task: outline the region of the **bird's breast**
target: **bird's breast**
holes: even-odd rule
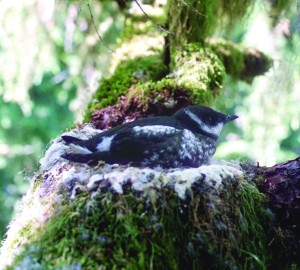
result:
[[[186,129],[182,131],[184,132],[183,133],[181,145],[179,152],[180,158],[183,162],[183,163],[187,163],[187,165],[192,164],[195,166],[201,166],[202,164],[206,164],[213,155],[216,149],[216,145],[215,141],[210,138],[197,134],[193,133]]]

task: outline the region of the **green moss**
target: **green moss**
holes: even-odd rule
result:
[[[132,84],[135,84],[141,81],[146,81],[151,80],[155,81],[160,79],[165,76],[167,71],[167,67],[162,63],[161,55],[151,55],[146,57],[136,58],[132,60],[128,60],[121,63],[114,72],[114,73],[110,78],[101,80],[99,87],[92,100],[89,104],[85,117],[85,121],[89,120],[92,112],[96,109],[100,109],[106,106],[115,104],[120,96],[126,93]]]
[[[153,96],[158,103],[160,101],[158,100],[163,92],[168,92],[171,97],[176,90],[180,89],[186,92],[191,102],[195,104],[210,105],[215,97],[219,92],[223,85],[226,75],[224,66],[215,54],[209,49],[204,49],[200,43],[191,43],[174,53],[171,67],[172,71],[168,77],[158,81],[154,81],[140,82],[134,86],[134,91],[128,92],[128,99],[134,98],[139,100],[139,103],[147,107],[148,100],[153,101]]]
[[[32,193],[36,192],[35,191],[40,185],[43,181],[43,177],[44,175],[45,174],[41,173],[38,178],[35,178],[34,181],[32,189]]]
[[[218,56],[226,68],[226,72],[231,75],[235,77],[238,77],[241,71],[245,68],[245,64],[244,62],[246,57],[247,49],[243,46],[224,40],[218,40],[214,41],[212,40],[211,42],[207,44]]]
[[[140,82],[134,86],[134,90],[128,93],[128,100],[137,99],[142,106],[147,106],[149,101],[153,102],[153,96],[155,101],[159,102],[159,98],[166,92],[172,97],[174,96],[174,92],[179,89],[186,92],[191,102],[195,104],[210,105],[215,97],[220,91],[223,85],[226,75],[224,67],[216,55],[209,49],[205,49],[201,47],[201,44],[195,43],[191,43],[183,48],[181,51],[177,51],[175,55],[172,68],[173,72],[168,77],[158,81],[154,81]]]
[[[271,257],[267,246],[268,240],[267,236],[265,232],[265,227],[268,221],[269,216],[263,207],[265,203],[265,199],[262,194],[258,191],[256,187],[244,181],[245,182],[241,182],[241,187],[238,194],[241,200],[240,207],[240,211],[241,219],[238,224],[239,230],[241,233],[241,242],[243,245],[241,248],[242,256],[245,256],[244,265],[243,264],[244,269],[250,269],[256,265],[257,269],[266,269],[267,264]]]
[[[126,94],[129,102],[133,98],[139,101],[142,106],[147,106],[148,101],[152,101],[154,95],[159,98],[161,91],[173,92],[177,89],[184,89],[194,104],[210,105],[214,97],[222,87],[225,77],[225,71],[224,67],[216,55],[209,49],[203,49],[199,43],[194,43],[186,46],[175,54],[172,68],[173,72],[169,78],[163,78],[169,69],[162,63],[161,55],[153,55],[141,58],[137,58],[123,62],[118,66],[113,75],[109,78],[101,81],[98,89],[89,105],[85,117],[85,121],[89,120],[94,109],[101,109],[108,105],[112,105],[117,103],[120,96]]]
[[[27,259],[39,264],[46,269],[56,269],[60,266],[67,265],[79,265],[86,269],[96,269],[100,267],[104,269],[264,269],[270,257],[267,251],[267,239],[262,226],[267,222],[267,216],[263,208],[263,199],[260,193],[251,185],[242,180],[236,193],[235,188],[231,186],[231,192],[225,193],[221,200],[206,193],[191,195],[190,200],[180,201],[176,194],[167,189],[163,189],[155,200],[150,200],[144,197],[137,197],[128,190],[125,195],[114,195],[110,193],[100,194],[93,201],[83,194],[69,205],[67,201],[38,234],[37,241],[30,244],[24,250],[15,260],[14,265],[22,265]]]
[[[203,48],[201,44],[197,43],[191,43],[191,44],[184,46],[182,50],[176,52],[175,56],[174,65],[174,69],[182,76],[179,78],[180,86],[187,89],[191,91],[192,100],[197,104],[209,103],[222,87],[224,83],[226,74],[225,69],[222,63],[213,51],[209,49]]]
[[[227,74],[229,74],[234,78],[247,80],[255,76],[260,75],[264,73],[271,67],[273,62],[271,58],[265,54],[256,50],[247,48],[239,44],[236,44],[232,42],[221,39],[212,39],[206,42],[206,46],[210,48],[218,57],[224,65],[226,69]]]

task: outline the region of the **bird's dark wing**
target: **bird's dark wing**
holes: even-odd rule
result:
[[[64,135],[60,137],[68,144],[73,143],[75,143],[75,144],[83,141],[83,140],[72,136]]]
[[[82,151],[87,153],[65,153],[62,157],[73,162],[86,163],[93,165],[97,164],[100,159],[108,163],[115,163],[126,164],[132,162],[142,162],[154,156],[160,158],[162,152],[166,152],[179,146],[182,133],[182,130],[176,129],[172,127],[159,125],[155,125],[151,126],[137,126],[120,130],[114,134],[111,142],[110,149],[106,151],[89,152],[87,148],[82,149]]]
[[[110,152],[110,158],[109,162],[112,162],[112,160],[117,163],[125,164],[131,162],[139,162],[152,156],[173,145],[179,143],[182,132],[182,130],[179,130],[172,127],[159,125],[155,125],[151,126],[136,126],[131,129],[127,130],[121,130],[114,138],[111,145]]]
[[[141,119],[118,126],[102,132],[87,140],[83,140],[67,135],[63,135],[62,138],[67,144],[75,144],[86,148],[92,152],[97,152],[96,146],[101,143],[104,137],[110,137],[116,134],[127,132],[127,131],[136,127],[157,126],[164,126],[168,128],[172,127],[178,129],[183,129],[180,123],[173,117],[162,116],[160,117],[153,117],[149,118]]]

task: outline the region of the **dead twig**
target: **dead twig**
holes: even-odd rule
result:
[[[97,28],[94,18],[91,7],[89,1],[90,0],[86,0],[88,8],[89,8],[89,10],[91,17],[92,22],[94,26],[96,32],[98,36],[98,37],[103,44],[106,48],[106,49],[112,53],[113,53],[115,52],[111,49],[110,48],[104,41]]]
[[[194,12],[201,16],[206,17],[208,17],[206,15],[201,13],[195,8],[191,5],[189,1],[185,0],[183,0],[185,4],[189,6]]]
[[[134,0],[134,1],[138,6],[140,9],[148,19],[149,19],[159,28],[165,32],[169,34],[174,34],[174,33],[167,31],[164,27],[159,24],[151,17],[144,11],[142,7],[137,0]]]

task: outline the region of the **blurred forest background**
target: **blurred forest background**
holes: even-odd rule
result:
[[[91,6],[95,24],[104,41],[111,49],[115,49],[123,27],[123,17],[114,1],[84,1],[28,0],[24,1],[10,0],[1,0],[0,5],[0,62],[0,145],[0,238],[4,235],[6,226],[13,214],[16,202],[26,191],[30,179],[38,168],[38,162],[52,139],[81,120],[82,114],[87,103],[96,89],[102,76],[108,76],[110,52],[99,39],[95,30],[88,5]],[[300,153],[300,19],[296,0],[288,12],[277,18],[275,6],[274,16],[267,15],[273,1],[269,0],[261,0],[250,10],[247,19],[234,27],[230,32],[221,29],[215,35],[261,50],[274,59],[273,67],[263,76],[256,77],[252,82],[237,81],[228,76],[224,91],[224,96],[216,100],[215,108],[223,112],[238,114],[240,117],[235,124],[226,126],[219,141],[216,158],[247,160],[254,162],[259,161],[261,165],[271,166],[277,163],[298,157]]]

